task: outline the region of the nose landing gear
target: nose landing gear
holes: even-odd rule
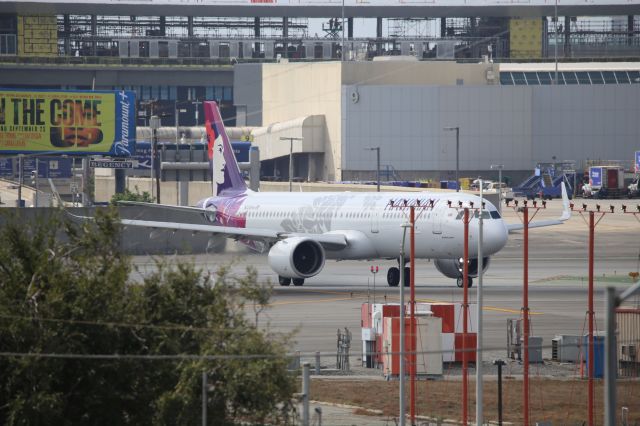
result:
[[[459,288],[463,288],[464,278],[462,277],[458,277],[457,280],[457,285]],[[473,279],[472,277],[468,277],[467,287],[469,288],[472,287],[473,283]]]

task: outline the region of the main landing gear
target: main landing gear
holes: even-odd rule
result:
[[[400,282],[400,269],[397,267],[392,267],[388,269],[387,278],[387,282],[390,287],[397,287]],[[404,267],[405,287],[410,287],[410,267]]]
[[[457,285],[459,288],[463,288],[464,278],[462,277],[458,277],[457,280]],[[473,283],[473,278],[469,276],[468,279],[467,286],[468,288],[472,287]]]
[[[294,286],[303,286],[305,280],[302,278],[290,278],[279,276],[278,279],[280,285],[283,286],[289,286],[292,282]]]

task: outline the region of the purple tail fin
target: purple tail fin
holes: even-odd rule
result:
[[[212,187],[214,196],[223,195],[229,195],[246,191],[247,187],[241,174],[231,145],[226,132],[224,126],[217,103],[212,101],[204,101],[205,121],[208,143],[208,158],[212,169]]]

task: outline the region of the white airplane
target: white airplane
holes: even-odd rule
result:
[[[478,276],[478,228],[481,200],[478,196],[462,193],[411,192],[401,193],[372,192],[368,193],[334,192],[312,193],[274,192],[255,192],[248,189],[238,167],[216,103],[204,102],[209,159],[212,166],[212,196],[202,200],[194,207],[186,207],[146,204],[146,206],[195,212],[204,219],[201,224],[122,219],[123,225],[209,233],[235,239],[260,252],[268,251],[268,263],[279,278],[280,286],[303,286],[304,280],[321,273],[326,259],[345,260],[396,259],[400,262],[399,255],[404,229],[408,221],[408,206],[416,205],[415,238],[415,258],[433,259],[437,269],[447,277],[456,279],[459,287],[463,287],[463,244],[464,240],[463,207],[471,207],[472,218],[469,224],[469,251],[468,286],[472,286],[472,278]],[[524,228],[521,224],[509,225],[504,222],[495,206],[485,200],[483,212],[483,269],[488,268],[490,256],[501,250],[505,245],[509,231]],[[569,201],[563,185],[564,212],[559,219],[531,223],[530,228],[560,224],[570,217]],[[400,268],[390,267],[387,274],[388,286],[397,286],[400,281]],[[407,286],[410,268],[404,268]],[[406,247],[410,243],[407,234]]]

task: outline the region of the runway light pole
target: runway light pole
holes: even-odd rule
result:
[[[365,150],[376,151],[377,163],[377,172],[376,176],[377,186],[377,192],[380,192],[380,147],[369,147],[364,149],[367,149]]]
[[[483,210],[484,206],[483,191],[483,184],[482,179],[479,179],[480,195],[480,206],[478,224],[478,273],[477,302],[477,333],[476,356],[476,425],[483,425],[483,368],[483,284],[483,252],[482,248],[483,240]]]
[[[405,399],[404,392],[404,369],[405,355],[404,336],[405,330],[404,311],[404,289],[406,281],[405,266],[405,247],[406,229],[410,228],[410,275],[409,279],[410,289],[410,347],[408,361],[410,377],[410,414],[411,424],[414,425],[416,417],[416,380],[417,338],[415,314],[415,226],[416,222],[425,211],[433,209],[434,201],[430,199],[426,204],[417,199],[410,202],[406,201],[401,204],[395,204],[391,200],[387,207],[390,209],[404,210],[409,209],[408,222],[403,224],[403,241],[401,249],[401,255],[399,266],[401,281],[400,297],[401,301],[401,329],[400,334],[401,344],[400,348],[401,358],[400,384],[401,424],[404,424],[404,415],[405,417],[404,404]],[[416,217],[416,209],[420,211]]]
[[[523,426],[529,426],[530,422],[529,395],[529,331],[530,327],[529,322],[529,285],[528,287],[529,271],[529,225],[539,211],[546,208],[546,201],[542,201],[542,207],[538,207],[537,202],[533,200],[533,207],[528,207],[528,200],[523,200],[523,207],[518,209],[518,201],[514,200],[515,210],[523,224],[523,301],[521,310],[523,318],[523,349],[524,354],[523,377]],[[533,214],[529,217],[529,209],[533,209]],[[521,219],[519,214],[520,210],[523,215]]]
[[[459,126],[455,126],[457,127],[444,127],[443,130],[447,131],[451,131],[455,130],[456,134],[456,192],[459,192],[460,188],[459,179],[459,130],[460,130]]]
[[[292,157],[293,151],[293,141],[301,141],[304,139],[301,137],[280,137],[280,140],[289,140],[290,142],[289,163],[289,192],[292,192],[292,187],[293,167],[293,155]]]
[[[605,215],[605,211],[600,211],[600,206],[597,204],[597,211],[587,209],[586,204],[583,204],[583,210],[577,210],[589,228],[588,255],[588,307],[587,311],[588,323],[588,361],[587,365],[588,387],[588,399],[587,404],[588,418],[587,425],[593,426],[594,422],[595,401],[594,376],[594,355],[594,326],[595,322],[594,299],[594,256],[595,234],[595,228]],[[583,215],[588,212],[588,223]],[[572,210],[574,210],[572,203],[571,205]],[[610,211],[613,213],[613,206]]]
[[[400,256],[400,331],[399,384],[399,425],[402,426],[406,425],[405,402],[405,320],[405,311],[404,290],[406,277],[404,272],[405,258],[405,250],[406,234],[407,228],[411,227],[411,223],[402,223],[403,235]]]

